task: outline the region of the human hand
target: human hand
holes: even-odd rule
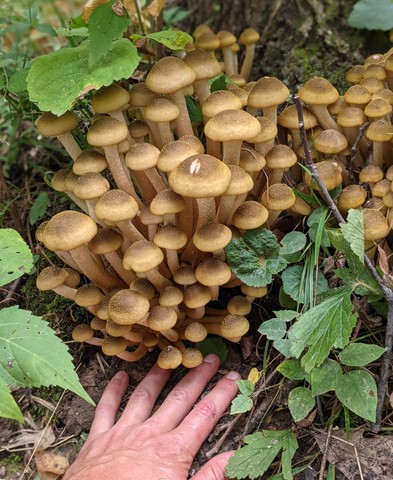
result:
[[[114,376],[106,388],[97,406],[90,433],[76,460],[67,471],[63,480],[185,480],[196,453],[230,403],[237,393],[237,382],[239,375],[235,372],[231,372],[225,377],[194,407],[194,404],[219,367],[219,359],[214,355],[208,355],[202,364],[188,372],[185,376],[169,394],[161,406],[151,415],[155,403],[171,372],[154,366],[133,392],[119,420],[115,424],[115,417],[128,385],[128,375],[124,372],[120,372]],[[203,466],[193,478],[197,480],[225,480],[224,470],[228,460],[233,452],[226,452],[213,458]]]

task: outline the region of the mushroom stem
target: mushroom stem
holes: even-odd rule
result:
[[[247,82],[252,68],[252,67],[255,51],[255,43],[248,45],[246,45],[246,50],[240,73],[240,76],[244,78]]]
[[[126,361],[130,362],[134,362],[139,360],[145,356],[145,355],[148,351],[148,347],[146,347],[142,342],[133,352],[125,351],[122,352],[117,354],[116,356]]]
[[[75,294],[77,290],[74,288],[69,287],[65,285],[61,285],[51,290],[63,297],[73,301],[75,300]]]
[[[81,152],[81,150],[79,146],[70,131],[57,136],[58,139],[62,144],[74,162],[78,156]]]
[[[340,127],[339,127],[335,121],[331,116],[326,105],[308,105],[308,107],[314,114],[317,118],[319,123],[322,127],[324,129],[334,129],[338,131],[341,131]]]
[[[180,113],[177,119],[175,120],[177,133],[178,137],[185,135],[194,135],[184,95],[179,91],[178,91],[167,96],[174,101],[178,106],[180,110]]]
[[[135,274],[131,271],[124,269],[122,262],[122,260],[117,253],[118,252],[110,252],[105,254],[105,257],[109,263],[114,269],[121,279],[128,285],[133,281],[134,281],[136,277]]]
[[[242,144],[242,140],[232,140],[234,141],[223,142],[223,157],[222,159],[225,164],[230,165],[239,165],[239,162],[240,152]]]

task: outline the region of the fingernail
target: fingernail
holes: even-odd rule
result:
[[[213,363],[217,361],[217,356],[214,354],[208,354],[204,359],[203,361],[206,363]]]
[[[238,380],[240,377],[239,373],[234,371],[230,371],[232,372],[229,372],[226,376],[227,379],[232,380]]]
[[[113,378],[116,380],[123,380],[126,374],[124,371],[119,371]]]

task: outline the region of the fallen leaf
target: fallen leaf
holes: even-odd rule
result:
[[[64,456],[59,453],[54,452],[46,450],[37,451],[34,456],[37,469],[39,475],[46,473],[54,474],[58,476],[63,475],[69,465],[68,459]],[[56,478],[58,477],[49,476],[52,478]]]
[[[154,17],[158,17],[162,11],[165,5],[166,1],[167,0],[153,0],[147,7],[144,11]]]

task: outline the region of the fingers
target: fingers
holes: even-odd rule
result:
[[[225,469],[229,459],[234,453],[234,451],[229,451],[214,457],[201,468],[193,478],[195,480],[222,480],[226,479],[225,474]]]
[[[172,372],[171,370],[166,370],[162,369],[155,364],[152,368],[136,388],[132,394],[122,415],[118,422],[119,426],[127,426],[139,424],[148,419],[151,414],[153,408],[156,401]]]
[[[113,377],[105,389],[103,394],[98,404],[97,405],[91,429],[90,430],[90,435],[95,435],[109,430],[114,424],[116,415],[123,397],[128,387],[128,376],[126,372],[120,371]]]
[[[169,431],[177,427],[184,418],[190,411],[208,383],[216,372],[219,366],[219,358],[215,355],[208,355],[204,360],[202,364],[197,367],[192,369],[174,388],[168,395],[164,402],[151,418],[151,420],[160,431]]]
[[[237,372],[230,372],[222,379],[218,383],[212,391],[198,403],[174,431],[190,440],[187,446],[192,455],[195,456],[203,442],[208,436],[223,413],[225,412],[233,398],[237,395],[238,389],[236,382],[240,377]]]

